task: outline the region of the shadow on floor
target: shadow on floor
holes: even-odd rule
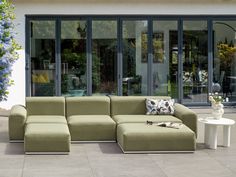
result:
[[[22,155],[26,154],[24,152],[24,143],[8,143],[6,146],[5,150],[5,154],[8,155]]]
[[[203,143],[197,143],[196,146],[196,150],[202,150],[206,149],[205,144]]]
[[[8,133],[7,131],[0,131],[0,143],[4,143],[9,142],[9,138]]]
[[[123,154],[122,150],[120,148],[117,143],[113,142],[115,143],[99,143],[99,146],[101,150],[104,154]]]

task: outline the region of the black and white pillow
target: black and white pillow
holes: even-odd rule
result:
[[[159,115],[173,115],[174,113],[174,99],[169,99],[167,100],[161,99],[157,101],[157,108],[156,108],[158,116]]]
[[[147,98],[146,101],[146,110],[147,110],[146,114],[149,115],[156,115],[157,113],[157,106],[158,100],[156,99]]]

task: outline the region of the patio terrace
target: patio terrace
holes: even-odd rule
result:
[[[77,176],[86,177],[213,177],[232,177],[236,176],[236,126],[234,125],[231,130],[231,147],[227,148],[218,146],[217,150],[205,149],[203,144],[204,138],[204,127],[200,122],[198,128],[199,135],[197,140],[198,141],[196,153],[182,154],[123,154],[116,143],[90,143],[72,144],[70,155],[24,155],[23,147],[23,143],[8,143],[8,119],[5,115],[0,118],[0,177],[73,177]],[[236,120],[236,108],[226,108],[224,117]],[[206,108],[190,108],[197,112],[199,117],[207,116],[210,110]],[[222,145],[222,130],[221,126],[218,130],[219,132],[218,143]]]

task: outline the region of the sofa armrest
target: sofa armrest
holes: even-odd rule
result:
[[[183,123],[187,126],[193,131],[195,132],[196,138],[197,136],[197,117],[196,113],[191,110],[185,106],[177,103],[175,105],[175,109],[174,116],[181,120],[182,120]]]
[[[9,134],[9,139],[13,141],[19,140],[23,140],[24,138],[24,128],[26,120],[27,114],[27,112],[24,106],[20,105],[16,105],[11,108],[11,109],[8,122]]]

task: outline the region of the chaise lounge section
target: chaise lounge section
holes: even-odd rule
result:
[[[45,154],[49,153],[64,154],[68,154],[70,150],[70,135],[65,115],[65,97],[27,97],[26,100],[26,107],[18,105],[13,107],[11,113],[9,117],[9,135],[10,141],[24,141],[24,146],[26,154],[42,153]]]
[[[171,97],[157,97],[131,96],[127,97],[111,96],[111,110],[112,118],[116,121],[117,125],[117,142],[125,154],[126,153],[143,153],[166,152],[173,152],[177,151],[188,152],[193,152],[196,147],[197,123],[197,117],[195,113],[186,107],[179,104],[175,104],[175,111],[174,115],[146,115],[146,98],[162,99],[167,100]],[[155,123],[159,123],[161,122],[166,122],[183,123],[183,125],[178,129],[157,126]],[[147,125],[146,121],[150,121],[154,123],[153,125]]]

